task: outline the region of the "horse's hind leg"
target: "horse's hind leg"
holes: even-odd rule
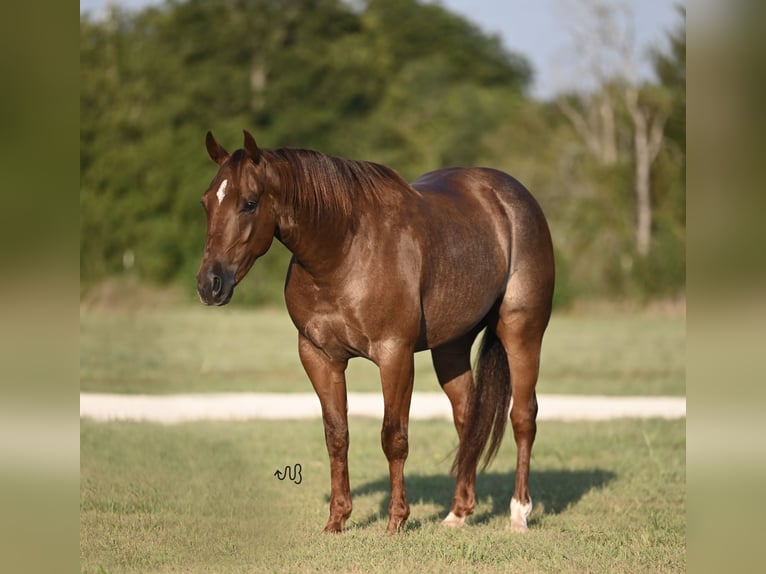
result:
[[[467,403],[473,386],[473,379],[470,362],[471,345],[476,335],[472,333],[469,337],[432,350],[432,359],[438,380],[452,405],[454,423],[461,441],[463,437],[463,429],[465,420]],[[469,472],[459,476],[450,512],[443,522],[444,526],[462,526],[466,517],[472,513],[475,503],[475,488],[476,468]]]
[[[550,316],[550,298],[540,296],[537,301],[520,301],[510,294],[504,300],[499,309],[499,316],[496,332],[504,347],[508,356],[511,377],[512,401],[510,416],[517,448],[517,458],[515,488],[510,505],[512,531],[527,531],[527,518],[531,512],[532,504],[528,483],[531,452],[536,433],[537,403],[535,389],[538,377],[542,338]],[[513,286],[509,286],[508,293],[514,293]],[[523,294],[523,288],[515,292]]]

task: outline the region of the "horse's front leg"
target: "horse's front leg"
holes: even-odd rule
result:
[[[331,360],[307,339],[300,335],[299,340],[299,353],[301,361],[319,398],[321,404],[327,448],[330,460],[331,488],[330,515],[324,531],[334,533],[341,532],[347,519],[351,515],[352,508],[347,457],[349,444],[345,371],[348,362]]]
[[[414,376],[414,357],[412,348],[395,348],[387,351],[379,361],[384,401],[384,415],[381,433],[381,443],[389,464],[391,498],[389,506],[389,520],[386,532],[393,533],[399,531],[403,526],[409,515],[410,510],[406,495],[403,474],[404,465],[408,454],[408,423]]]

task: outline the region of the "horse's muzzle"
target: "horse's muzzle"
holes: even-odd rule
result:
[[[207,305],[212,305],[221,306],[227,304],[232,298],[236,282],[234,273],[225,269],[220,263],[215,263],[211,266],[205,267],[201,269],[197,277],[197,289],[200,300]]]

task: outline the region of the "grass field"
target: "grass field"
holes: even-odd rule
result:
[[[302,369],[297,354],[297,333],[284,311],[235,308],[205,308],[200,306],[135,310],[80,310],[80,375],[81,391],[135,393],[221,392],[232,391],[311,392],[311,386]],[[679,314],[653,313],[602,312],[586,315],[555,314],[545,337],[538,393],[552,393],[627,395],[685,395],[685,318]],[[350,362],[347,375],[349,391],[379,391],[380,387],[376,366],[356,358]],[[438,389],[428,352],[416,354],[416,391],[433,391]]]
[[[541,423],[533,456],[530,484],[535,505],[528,535],[513,535],[508,529],[508,504],[512,490],[513,441],[508,436],[492,468],[478,477],[476,513],[460,531],[440,528],[439,521],[448,510],[454,484],[448,470],[456,440],[454,428],[447,421],[412,421],[406,477],[412,513],[404,534],[385,536],[388,489],[387,466],[379,445],[379,420],[351,419],[350,469],[354,508],[347,532],[338,536],[321,535],[328,509],[329,471],[320,421],[230,423],[199,423],[167,427],[147,424],[81,422],[80,552],[82,572],[447,572],[685,572],[685,421],[617,421],[593,423]],[[274,470],[296,463],[303,465],[300,485],[274,478]]]

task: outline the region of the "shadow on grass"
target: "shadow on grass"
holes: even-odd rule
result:
[[[534,503],[542,507],[546,516],[559,514],[578,501],[588,492],[606,485],[618,476],[612,471],[600,469],[584,470],[558,470],[530,471],[530,486]],[[472,515],[471,522],[475,524],[483,524],[495,517],[509,514],[509,503],[513,492],[515,473],[487,472],[478,474],[476,487],[477,507],[491,503],[491,511]],[[429,504],[443,507],[443,511],[425,520],[443,518],[449,511],[455,486],[455,477],[446,474],[432,475],[405,475],[405,483],[410,504]],[[384,494],[378,515],[373,514],[356,523],[357,527],[366,527],[387,516],[389,499],[389,478],[385,476],[352,489],[352,498],[373,494]],[[420,520],[410,520],[407,524],[408,529],[419,529],[424,523]],[[530,523],[535,522],[534,513]]]

